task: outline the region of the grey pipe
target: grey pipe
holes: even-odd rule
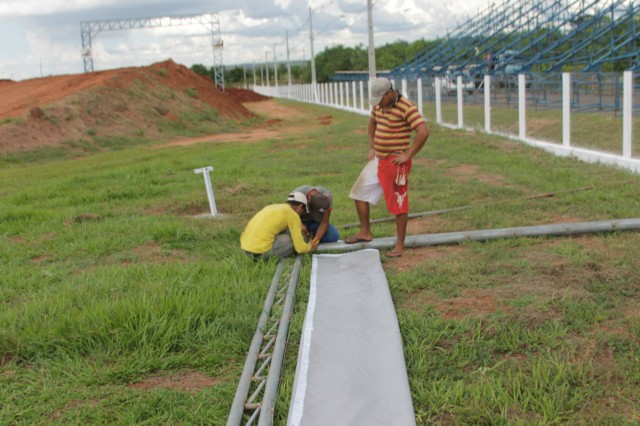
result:
[[[264,329],[267,323],[274,301],[277,288],[284,265],[284,260],[280,260],[271,283],[259,320],[245,363],[232,405],[227,422],[227,426],[237,426],[241,423],[244,412],[244,405],[250,389],[252,376],[258,359],[258,355],[262,342]]]
[[[408,214],[408,218],[410,219],[433,215],[437,215],[450,212],[463,210],[470,209],[477,206],[467,205],[469,206],[463,206],[445,209],[439,210],[428,211],[419,213]],[[371,224],[383,223],[386,222],[395,221],[395,216],[390,216],[392,217],[388,217],[371,220],[368,222]],[[340,226],[339,228],[348,229],[360,226],[360,223],[351,223]]]
[[[481,241],[504,238],[535,236],[557,236],[579,234],[636,230],[640,230],[640,218],[572,223],[566,223],[521,227],[457,232],[436,234],[414,235],[405,237],[405,247],[413,247],[458,243],[464,241]],[[347,244],[342,240],[334,243],[323,243],[318,246],[317,252],[338,251],[350,251],[367,248],[377,248],[375,249],[394,247],[397,239],[392,237],[374,239],[370,242],[363,243]]]
[[[542,198],[549,198],[557,195],[582,191],[592,190],[592,189],[635,182],[635,180],[628,180],[626,181],[618,182],[597,186],[588,186],[563,190],[552,192],[534,194],[522,198],[501,200],[475,205],[469,205],[444,209],[409,214],[408,217],[410,219],[433,215],[437,215],[457,211],[465,210],[477,207],[493,206],[500,203],[506,203],[521,200],[528,200]],[[392,216],[373,220],[370,220],[369,224],[374,224],[392,221],[395,221],[395,216]],[[351,223],[338,227],[340,228],[347,229],[360,226],[360,223]]]
[[[271,426],[273,422],[274,409],[280,377],[281,366],[284,358],[285,348],[289,325],[295,297],[296,290],[302,259],[302,255],[297,255],[292,272],[276,339],[276,343],[273,351],[272,360],[267,378],[258,426]]]

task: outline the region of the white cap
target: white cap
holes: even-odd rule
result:
[[[288,201],[291,201],[303,204],[305,207],[305,211],[308,212],[307,199],[307,197],[301,192],[291,192],[288,197]]]
[[[378,105],[381,101],[383,96],[391,89],[392,85],[389,79],[383,77],[379,77],[372,81],[371,86],[371,96],[369,100],[370,105],[374,106]]]

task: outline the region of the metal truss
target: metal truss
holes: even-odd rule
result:
[[[94,72],[94,64],[92,52],[92,41],[101,31],[127,30],[141,28],[150,28],[199,24],[203,25],[211,34],[211,39],[213,55],[213,67],[215,84],[219,87],[224,90],[224,71],[222,57],[223,42],[221,38],[220,26],[220,22],[218,13],[207,13],[195,15],[181,15],[158,17],[137,18],[113,20],[83,21],[80,23],[82,44],[82,55],[85,72]]]
[[[455,74],[465,71],[472,76],[505,73],[517,68],[520,72],[555,72],[571,67],[574,71],[583,72],[601,71],[603,65],[634,70],[640,69],[640,8],[625,0],[508,0],[497,6],[492,5],[460,25],[451,33],[411,59],[389,72],[389,76],[396,78],[409,78],[432,77],[449,72]]]
[[[282,273],[285,265],[285,259],[281,260],[273,277],[254,336],[251,343],[227,421],[227,426],[249,425],[270,426],[273,422],[275,404],[285,350],[288,331],[302,260],[301,255],[297,255],[291,271],[283,277]],[[289,274],[289,283],[285,282]]]

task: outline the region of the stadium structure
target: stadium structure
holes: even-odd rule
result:
[[[429,47],[401,65],[385,73],[388,77],[412,79],[445,75],[460,76],[479,85],[484,75],[491,75],[494,80],[503,84],[516,79],[517,74],[572,72],[605,72],[640,71],[640,7],[623,0],[508,0],[499,5],[493,4],[459,25],[445,36],[430,43]],[[351,80],[368,78],[362,74],[342,73],[334,76],[334,80]]]

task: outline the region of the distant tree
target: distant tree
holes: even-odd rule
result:
[[[242,66],[235,66],[232,68],[225,68],[224,74],[225,82],[230,83],[239,83],[244,84],[244,79],[245,71]]]
[[[376,49],[376,68],[379,70],[387,70],[392,69],[402,64],[406,59],[410,59],[408,56],[408,42],[399,40],[390,44],[386,44],[381,47]]]
[[[209,69],[205,66],[201,64],[193,64],[190,69],[194,72],[200,75],[210,78],[212,74],[211,69]]]

